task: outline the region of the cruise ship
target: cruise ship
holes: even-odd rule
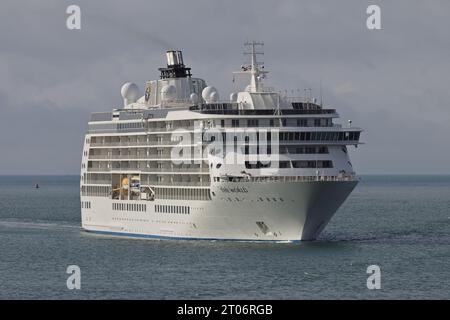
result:
[[[268,72],[260,58],[263,53],[263,42],[245,43],[247,61],[234,73],[233,78],[241,77],[240,82],[249,81],[247,86],[230,94],[229,99],[221,99],[217,89],[191,74],[191,69],[185,65],[181,50],[166,51],[167,66],[159,68],[159,79],[147,81],[141,95],[137,84],[126,82],[121,89],[123,105],[109,112],[93,113],[89,122],[82,154],[80,185],[82,229],[89,232],[118,236],[159,239],[293,242],[316,239],[341,205],[357,185],[358,179],[349,158],[349,146],[358,146],[362,129],[353,126],[350,121],[344,125],[333,123],[339,116],[335,109],[325,107],[305,89],[302,95],[293,96],[265,85]]]

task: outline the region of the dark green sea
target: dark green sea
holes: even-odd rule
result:
[[[0,176],[0,299],[35,299],[111,299],[115,298],[138,299],[371,299],[450,298],[450,176],[362,176],[360,183],[331,221],[318,241],[293,244],[238,243],[232,242],[134,240],[91,235],[80,231],[79,176]],[[70,290],[66,288],[67,265],[78,265],[81,270],[81,290]],[[381,290],[369,290],[366,285],[368,266],[376,264],[381,268]],[[34,189],[34,183],[39,183],[40,189]]]

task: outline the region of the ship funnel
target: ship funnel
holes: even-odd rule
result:
[[[181,78],[192,77],[190,72],[191,68],[185,67],[183,59],[182,52],[175,50],[171,50],[166,52],[167,64],[167,68],[158,68],[161,72],[160,79],[177,78]]]
[[[167,61],[167,65],[168,67],[175,66],[183,66],[184,64],[182,54],[182,52],[180,51],[171,50],[166,52]]]

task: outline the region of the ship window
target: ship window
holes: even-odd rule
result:
[[[251,119],[247,120],[247,126],[250,127],[256,127],[260,124],[259,123],[258,119]]]
[[[245,161],[245,165],[246,169],[255,169],[266,168],[271,167],[271,162],[265,163],[260,162],[262,161],[258,161],[255,163],[253,163],[249,161]]]
[[[326,161],[318,161],[318,167],[321,168],[332,168],[333,166],[332,161],[328,160],[324,160]]]
[[[288,168],[289,166],[289,162],[287,161],[282,161],[279,163],[279,167],[282,168]]]
[[[320,147],[318,149],[318,153],[321,154],[328,154],[329,152],[328,148],[325,146]]]

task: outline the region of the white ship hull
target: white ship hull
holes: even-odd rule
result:
[[[314,181],[308,182],[274,183],[222,183],[216,186],[212,185],[211,191],[215,194],[210,201],[163,200],[145,201],[129,201],[129,203],[142,205],[145,211],[112,210],[114,200],[98,197],[82,197],[82,201],[90,201],[89,208],[82,208],[82,228],[87,231],[117,236],[164,239],[201,240],[269,241],[281,242],[288,241],[313,240],[317,238],[336,211],[356,186],[357,181]],[[189,206],[189,214],[181,213],[155,212],[157,205],[172,206]]]

